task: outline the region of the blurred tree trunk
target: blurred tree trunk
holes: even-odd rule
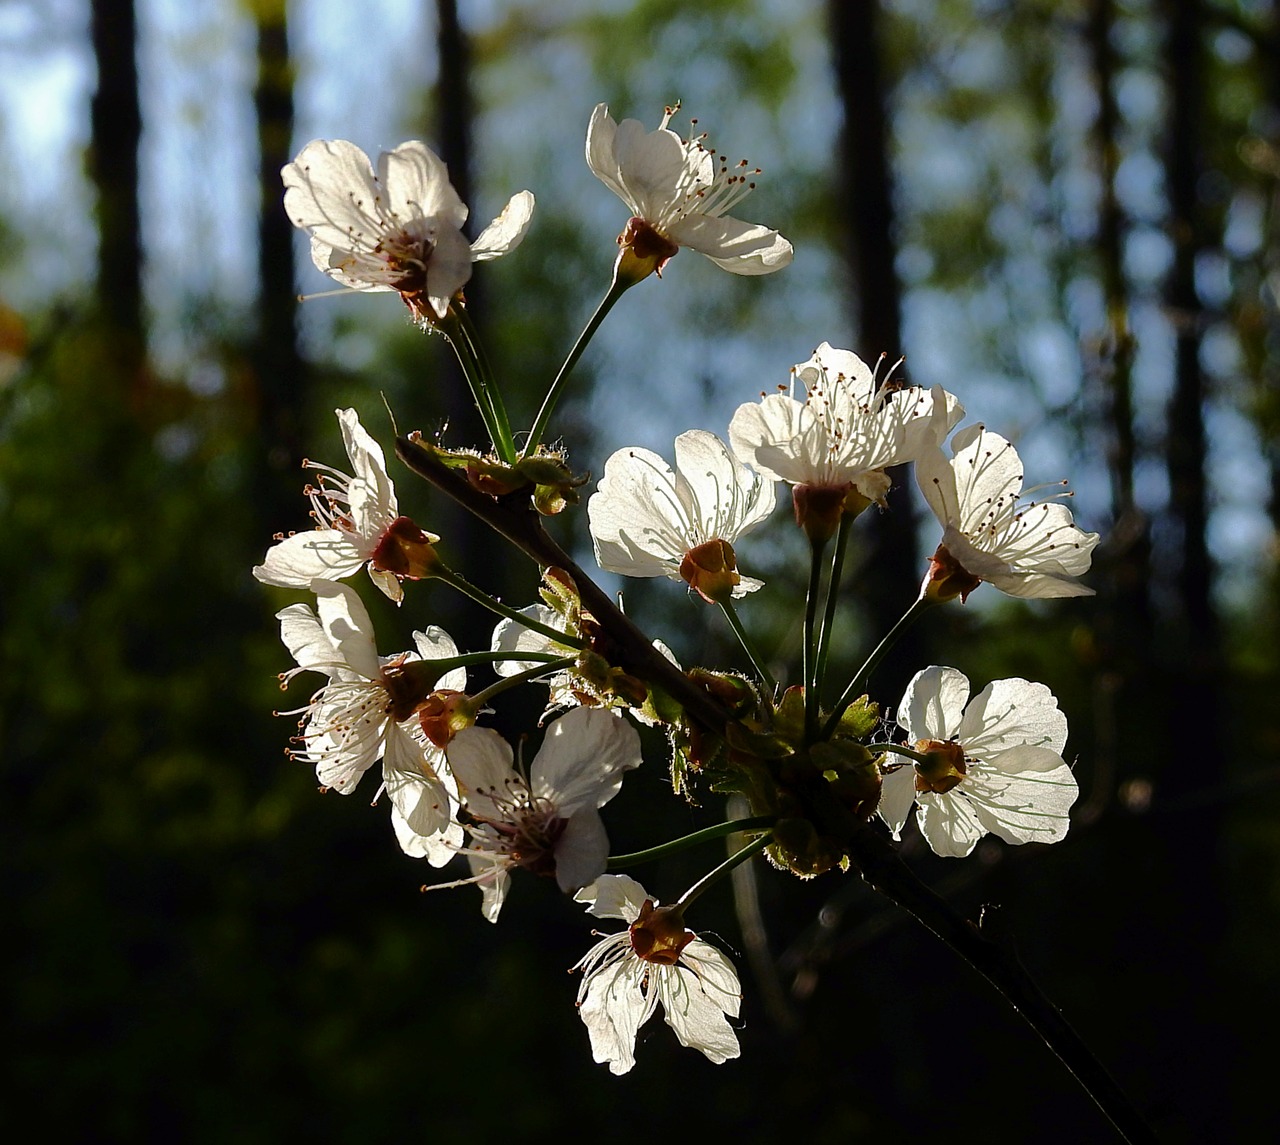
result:
[[[143,353],[144,327],[142,300],[140,218],[138,187],[138,156],[142,125],[138,89],[134,0],[91,0],[91,40],[99,80],[91,104],[91,140],[88,169],[95,190],[99,245],[96,292],[99,309],[117,343],[116,349],[129,368],[140,365]]]
[[[1171,515],[1178,539],[1177,567],[1173,587],[1177,610],[1174,711],[1216,710],[1214,689],[1222,663],[1220,625],[1212,595],[1213,570],[1208,544],[1207,442],[1203,414],[1207,390],[1200,362],[1203,316],[1196,289],[1195,266],[1198,254],[1208,246],[1203,217],[1198,201],[1205,101],[1204,19],[1198,0],[1167,0],[1167,70],[1171,90],[1166,167],[1170,210],[1169,229],[1175,255],[1166,288],[1166,302],[1175,337],[1175,378],[1168,414],[1167,444]]]
[[[892,173],[889,150],[888,99],[880,58],[881,9],[878,0],[854,3],[830,0],[829,13],[835,69],[843,114],[838,185],[847,189],[847,207],[843,215],[848,263],[855,289],[859,355],[873,365],[883,352],[892,363],[901,353],[901,293],[896,270],[896,244]],[[869,512],[865,526],[855,533],[854,546],[861,537],[867,549],[856,562],[863,568],[864,604],[871,634],[882,635],[913,600],[924,570],[917,543],[917,519],[908,466],[890,471],[894,484],[887,513]],[[877,670],[877,686],[890,695],[904,684],[911,671],[926,661],[923,631],[919,627],[908,631]]]
[[[440,155],[448,168],[450,180],[464,203],[474,210],[473,147],[474,100],[472,87],[473,55],[468,36],[459,19],[457,0],[436,0],[436,51],[438,75],[433,104],[433,131]],[[453,353],[441,345],[434,360],[438,365],[439,382],[432,387],[434,401],[438,403],[432,414],[447,421],[453,444],[482,445],[483,424],[474,406],[467,383]],[[439,508],[450,517],[440,527],[449,530],[450,551],[459,568],[479,570],[482,552],[490,543],[466,516],[450,504]],[[466,306],[484,338],[484,301],[480,280],[474,276],[465,289]],[[487,582],[490,591],[505,595],[506,584]],[[478,221],[471,217],[467,230],[474,238]],[[496,574],[506,563],[493,562],[490,567]],[[496,349],[486,341],[489,354]],[[510,399],[504,388],[504,399]]]
[[[1092,366],[1104,403],[1099,427],[1105,438],[1111,491],[1111,527],[1098,557],[1097,672],[1096,744],[1092,790],[1077,814],[1088,821],[1102,812],[1114,795],[1123,759],[1141,757],[1128,751],[1144,733],[1140,721],[1122,721],[1121,713],[1134,711],[1152,676],[1153,630],[1149,588],[1151,578],[1149,521],[1134,500],[1134,474],[1136,459],[1132,381],[1135,341],[1129,323],[1129,289],[1123,269],[1124,218],[1114,185],[1122,147],[1117,138],[1118,115],[1114,87],[1117,63],[1112,42],[1115,15],[1114,0],[1089,0],[1085,33],[1098,107],[1091,143],[1102,183],[1096,241],[1099,276],[1105,301],[1107,326],[1100,334]]]
[[[1164,297],[1175,340],[1173,389],[1167,413],[1167,464],[1170,492],[1169,511],[1177,549],[1171,585],[1173,606],[1166,637],[1163,699],[1152,741],[1158,767],[1149,838],[1130,840],[1130,858],[1168,879],[1170,889],[1161,929],[1146,924],[1130,949],[1140,959],[1157,962],[1176,949],[1168,997],[1177,999],[1192,1025],[1211,1030],[1220,1018],[1205,1005],[1202,990],[1189,984],[1207,981],[1216,972],[1210,952],[1218,949],[1227,926],[1222,847],[1224,807],[1213,795],[1222,785],[1222,771],[1205,767],[1204,754],[1186,747],[1184,737],[1189,728],[1219,718],[1226,694],[1220,625],[1212,595],[1212,569],[1208,543],[1207,445],[1204,418],[1206,383],[1200,360],[1204,318],[1195,283],[1196,257],[1210,246],[1199,196],[1207,134],[1206,31],[1201,0],[1164,0],[1165,72],[1169,98],[1165,165],[1169,207],[1168,228],[1175,253]],[[1204,1133],[1227,1100],[1228,1081],[1239,1046],[1222,1039],[1179,1049],[1177,1065],[1195,1070],[1198,1093],[1188,1110],[1190,1124],[1200,1123]],[[1152,676],[1152,687],[1159,690],[1162,677]],[[1162,1050],[1173,1067],[1173,1053]],[[1144,857],[1138,849],[1155,849]],[[1193,931],[1195,942],[1183,941]]]
[[[306,370],[298,345],[294,229],[283,208],[280,170],[292,157],[294,109],[292,63],[289,50],[286,0],[255,0],[257,76],[254,93],[259,151],[258,269],[260,286],[257,338],[251,352],[259,403],[260,460],[267,466],[267,494],[258,501],[274,528],[299,513],[302,502],[297,496],[298,468],[302,458],[301,426]]]

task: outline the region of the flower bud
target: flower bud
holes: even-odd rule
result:
[[[803,878],[813,877],[841,864],[844,857],[842,849],[831,839],[821,836],[806,818],[783,819],[774,825],[773,832],[774,842],[769,849],[773,856],[780,865]]]

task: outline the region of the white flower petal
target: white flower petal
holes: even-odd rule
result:
[[[909,764],[884,776],[877,812],[889,828],[895,840],[900,838],[901,832],[909,816],[911,809],[915,802],[915,768]]]
[[[654,968],[665,1019],[683,1046],[699,1050],[713,1063],[718,1064],[740,1055],[736,1034],[726,1017],[727,1012],[736,1016],[740,1002],[740,989],[736,974],[726,958],[707,943],[696,940],[682,952],[682,962],[696,962],[698,971],[684,965]]]
[[[439,868],[444,866],[456,856],[463,841],[463,830],[457,822],[450,823],[445,832],[424,836],[415,833],[393,805],[391,813],[392,824],[399,844],[406,855],[413,858],[425,858],[432,867]]]
[[[562,818],[570,818],[583,808],[599,809],[620,790],[624,772],[639,766],[642,761],[639,734],[625,719],[601,709],[577,708],[551,723],[543,744],[529,769],[532,794],[553,804]]]
[[[609,114],[607,104],[601,103],[594,108],[588,127],[585,154],[589,169],[620,198],[627,202],[627,193],[619,179],[618,165],[614,153],[614,143],[618,126]]]
[[[382,449],[361,424],[355,409],[335,409],[354,477],[368,492],[368,500],[357,517],[356,525],[358,533],[367,537],[380,533],[399,514],[393,484],[388,474]]]
[[[917,800],[919,806],[918,821],[921,832],[933,851],[943,857],[963,857],[969,855],[987,830],[979,819],[974,805],[960,794],[960,789],[956,788],[944,795],[928,792],[920,793]]]
[[[470,727],[459,732],[448,745],[446,756],[450,769],[460,785],[462,797],[470,810],[479,817],[501,821],[507,818],[501,805],[506,802],[513,790],[524,790],[524,781],[512,770],[512,750],[499,733],[489,728]]]
[[[743,465],[720,439],[707,431],[693,430],[680,434],[675,441],[675,490],[688,518],[704,539],[734,539],[747,533],[770,515],[777,501],[774,484]]]
[[[789,265],[793,258],[793,245],[777,232],[759,224],[747,223],[728,217],[713,217],[705,215],[687,215],[669,229],[667,237],[678,244],[698,251],[724,270],[744,276],[753,276],[772,273]]]
[[[356,547],[348,535],[334,529],[313,529],[286,537],[269,548],[262,564],[253,568],[253,576],[262,583],[284,587],[309,587],[313,580],[338,580],[351,575],[360,569],[367,559],[367,555]]]
[[[423,143],[415,140],[406,142],[379,156],[378,173],[385,197],[386,208],[400,220],[407,222],[424,219],[436,219],[455,230],[460,229],[467,220],[468,210],[459,198],[450,181],[444,162]]]
[[[1018,678],[1012,678],[992,682],[970,702],[955,733],[970,755],[986,760],[1021,745],[1040,745],[1060,756],[1065,746],[1067,734],[1067,721],[1050,689],[1043,684]]]
[[[312,609],[304,604],[295,604],[287,607],[275,615],[280,622],[282,641],[293,656],[300,669],[320,672],[328,676],[341,678],[344,672],[350,674],[345,662],[333,645]]]
[[[412,633],[415,647],[420,657],[426,661],[449,659],[459,655],[459,650],[451,636],[438,626],[432,625],[423,630]],[[436,688],[443,689],[465,691],[467,684],[467,674],[465,666],[450,670],[437,681]]]
[[[523,240],[531,221],[535,200],[531,192],[524,190],[513,196],[498,215],[471,245],[471,257],[474,262],[488,261],[514,250]]]
[[[555,848],[555,867],[557,884],[562,891],[570,894],[591,883],[604,873],[609,853],[609,842],[602,819],[594,808],[587,807],[580,810],[569,818]]]
[[[652,1014],[656,1001],[647,1001],[640,987],[641,964],[638,959],[626,959],[602,967],[591,975],[584,984],[586,993],[579,999],[578,1012],[588,1031],[594,1062],[609,1064],[610,1072],[616,1075],[625,1074],[635,1066],[634,1049],[638,1029]]]
[[[379,223],[374,212],[379,192],[368,157],[360,148],[344,140],[316,140],[307,144],[281,172],[285,187],[284,208],[294,225],[309,231],[313,240],[333,248],[349,249],[353,241],[371,246],[376,242]]]
[[[651,898],[642,885],[630,877],[623,875],[601,875],[595,882],[579,891],[574,897],[575,901],[588,904],[588,912],[596,917],[622,919],[629,924],[637,918],[645,901]]]
[[[435,766],[423,746],[398,726],[393,725],[388,729],[383,756],[383,775],[388,797],[414,834],[426,837],[443,832],[451,822],[454,804],[444,782],[436,772]],[[434,749],[429,753],[436,757],[435,763],[443,765],[443,755]]]
[[[1001,774],[993,770],[967,777],[964,784],[976,816],[983,828],[1011,844],[1031,842],[1053,843],[1064,838],[1070,826],[1069,811],[1078,796],[1078,785],[1069,767],[1047,749],[1026,748],[1014,750],[1021,756],[1022,774]],[[1042,766],[1031,767],[1031,757],[1034,753]]]
[[[531,629],[511,618],[503,618],[495,628],[491,643],[491,651],[509,653],[551,653],[567,656],[575,655],[575,650],[568,646],[556,643],[542,633]],[[521,614],[543,625],[564,631],[566,621],[562,615],[546,605],[535,604],[519,610]],[[494,662],[494,670],[498,675],[506,677],[539,667],[541,662],[532,661],[506,660]]]
[[[330,641],[348,665],[367,680],[376,680],[381,676],[381,670],[374,641],[372,624],[363,603],[353,589],[343,584],[325,580],[314,580],[309,587],[317,595],[317,613]]]
[[[917,673],[908,684],[897,714],[897,721],[912,741],[929,740],[948,741],[956,734],[970,690],[969,680],[955,668],[932,666]]]
[[[485,918],[492,923],[496,923],[508,892],[510,880],[506,864],[500,861],[498,857],[490,858],[487,854],[471,851],[467,856],[472,875],[472,879],[482,892],[481,910]]]
[[[435,245],[428,264],[426,293],[433,309],[438,316],[443,317],[447,312],[452,299],[470,279],[472,262],[470,247],[461,231],[449,225],[441,225],[435,236]]]

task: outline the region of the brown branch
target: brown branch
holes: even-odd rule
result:
[[[555,567],[566,571],[575,583],[584,610],[589,612],[616,650],[617,666],[651,684],[658,685],[684,708],[687,714],[705,728],[721,735],[729,719],[728,713],[710,695],[687,678],[679,668],[672,664],[594,581],[543,529],[540,515],[530,506],[526,497],[513,503],[476,490],[459,472],[448,467],[411,437],[397,437],[396,454],[408,467],[498,533],[543,568]]]

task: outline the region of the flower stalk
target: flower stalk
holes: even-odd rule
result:
[[[609,871],[617,870],[657,860],[701,844],[734,834],[771,829],[775,821],[775,816],[754,816],[713,825],[677,839],[637,852],[609,857],[608,866]]]
[[[850,680],[823,728],[822,739],[828,739],[833,734],[844,712],[859,694],[859,690],[880,662],[905,631],[935,602],[922,597],[915,601],[889,631]]]
[[[521,456],[527,458],[534,456],[572,371],[607,315],[622,295],[634,282],[618,276],[615,269],[615,275],[608,290],[577,339],[558,371],[545,396],[532,426]]]
[[[686,908],[709,888],[729,874],[737,867],[762,851],[772,842],[772,833],[765,833],[741,848],[688,889],[679,899],[676,905],[681,908]]]

